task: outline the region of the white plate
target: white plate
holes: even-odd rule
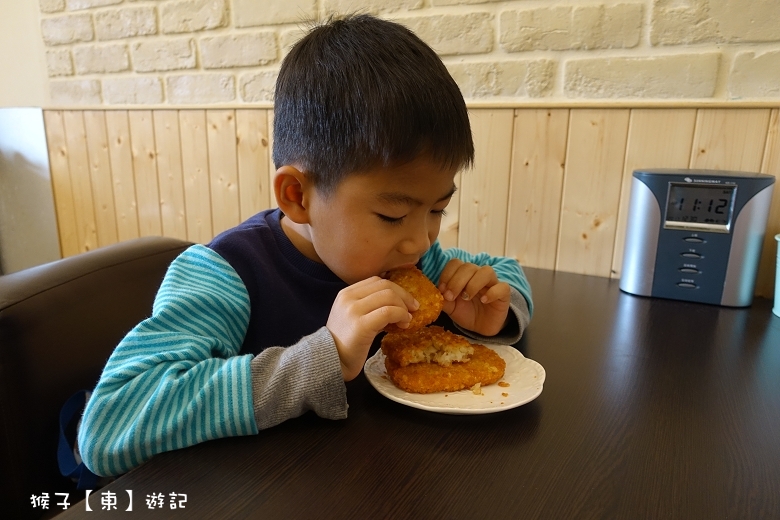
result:
[[[494,384],[482,387],[482,395],[476,395],[469,389],[453,392],[443,392],[428,394],[409,393],[396,387],[388,378],[381,349],[365,362],[364,371],[370,383],[379,393],[392,400],[405,405],[429,411],[450,414],[481,414],[497,412],[517,407],[530,402],[541,394],[546,374],[544,368],[537,362],[524,357],[517,349],[507,345],[487,345],[504,359],[506,366],[504,377],[500,380],[509,383],[508,388]]]

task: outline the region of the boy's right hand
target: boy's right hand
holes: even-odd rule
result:
[[[340,360],[344,381],[353,380],[360,372],[366,360],[370,346],[378,333],[391,322],[402,328],[407,328],[411,320],[410,311],[418,310],[419,304],[412,295],[393,282],[375,276],[356,283],[340,291],[334,302],[326,325],[334,339]]]

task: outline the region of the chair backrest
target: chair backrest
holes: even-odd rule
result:
[[[154,296],[171,261],[191,244],[177,239],[157,237],[146,237],[116,244],[40,266],[0,277],[0,510],[11,512],[14,519],[41,516],[31,505],[31,496],[46,493],[55,500],[55,493],[71,492],[69,502],[75,503],[72,483],[60,476],[57,465],[58,411],[67,398],[79,390],[94,387],[109,356],[118,342],[136,324],[150,315]]]

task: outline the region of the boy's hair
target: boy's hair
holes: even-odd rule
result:
[[[474,150],[467,110],[459,88],[435,52],[406,27],[368,15],[353,15],[327,22],[314,28],[293,47],[283,62],[276,84],[274,108],[274,140],[273,159],[276,166],[294,165],[302,169],[322,192],[330,193],[346,175],[376,167],[400,165],[426,153],[441,167],[457,170],[472,165]]]

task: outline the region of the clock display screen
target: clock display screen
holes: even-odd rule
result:
[[[698,227],[707,227],[728,228],[730,223],[736,186],[720,185],[697,185],[670,183],[666,213],[666,225],[691,225]]]

